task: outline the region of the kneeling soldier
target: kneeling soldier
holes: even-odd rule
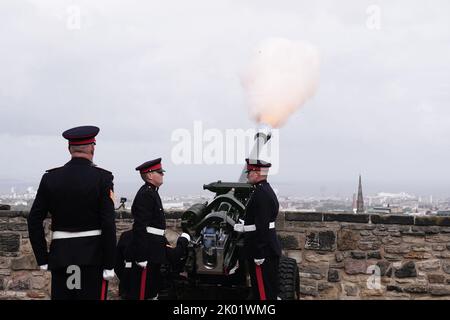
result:
[[[132,242],[133,230],[122,232],[117,247],[117,254],[115,272],[120,281],[119,284],[119,296],[125,300],[135,300],[139,299],[142,273],[142,268],[133,261],[130,248]],[[184,264],[190,238],[186,233],[182,236],[178,237],[175,248],[167,244],[166,247],[166,256],[169,269],[172,267],[178,268]],[[146,289],[150,289],[146,284]]]

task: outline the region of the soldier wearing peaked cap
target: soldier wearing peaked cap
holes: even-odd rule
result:
[[[130,280],[130,284],[128,289],[128,298],[133,299],[157,299],[162,280],[160,271],[161,265],[168,262],[167,258],[167,248],[168,242],[165,236],[166,222],[161,199],[158,192],[159,188],[163,183],[164,170],[161,163],[161,157],[144,163],[135,169],[140,172],[141,177],[145,183],[138,191],[134,199],[131,210],[134,220],[129,246],[125,253],[125,257],[130,260],[139,267],[138,277],[133,271]],[[190,239],[189,235],[183,233],[178,242],[178,248],[186,248]],[[133,265],[128,264],[128,266],[133,268]],[[126,242],[125,235],[123,241]]]
[[[69,151],[72,157],[70,161],[61,167],[49,170],[42,177],[37,194],[28,218],[29,236],[37,262],[42,270],[50,270],[52,274],[51,291],[51,299],[99,300],[106,295],[106,281],[114,277],[115,250],[116,240],[115,215],[113,196],[113,177],[112,173],[96,166],[93,162],[96,140],[99,128],[94,126],[82,126],[65,131],[62,136],[69,141]],[[51,216],[52,241],[48,252],[43,224],[48,212]]]
[[[244,250],[248,263],[252,287],[252,298],[258,300],[277,300],[279,282],[278,275],[278,267],[281,254],[281,246],[277,237],[275,226],[275,221],[277,217],[279,209],[279,204],[276,195],[267,180],[268,171],[271,166],[270,163],[260,160],[246,159],[247,167],[246,169],[248,182],[254,185],[255,189],[248,202],[244,219],[244,224],[239,224],[235,225],[235,231],[244,231]]]

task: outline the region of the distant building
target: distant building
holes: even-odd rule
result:
[[[386,214],[390,214],[391,212],[391,208],[389,207],[374,207],[370,209],[369,208],[368,213],[373,213]]]
[[[392,206],[394,207],[389,207],[391,210],[391,214],[402,214],[404,213],[403,208],[402,208],[398,206]]]
[[[357,197],[356,208],[356,213],[364,213],[364,203],[362,190],[361,175],[359,175],[358,195]]]
[[[357,194],[353,193],[352,208],[353,213],[356,213],[357,209],[356,203],[357,199],[356,195]]]
[[[438,210],[436,214],[438,216],[450,216],[450,210]]]
[[[317,212],[316,209],[295,209],[296,212]]]

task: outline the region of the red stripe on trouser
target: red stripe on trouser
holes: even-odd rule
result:
[[[101,294],[101,298],[99,299],[104,300],[106,300],[106,290],[107,292],[106,288],[107,282],[105,279],[102,279],[102,285]]]
[[[140,293],[139,300],[144,300],[145,298],[146,279],[147,277],[147,267],[146,267],[142,269],[141,280]]]
[[[261,266],[260,265],[256,265],[256,277],[259,291],[260,295],[260,300],[266,300],[265,290],[264,285],[262,274]]]

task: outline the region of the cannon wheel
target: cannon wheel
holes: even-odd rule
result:
[[[283,256],[280,258],[279,269],[279,292],[278,297],[284,300],[298,300],[300,296],[300,283],[299,272],[296,260],[294,259]]]

